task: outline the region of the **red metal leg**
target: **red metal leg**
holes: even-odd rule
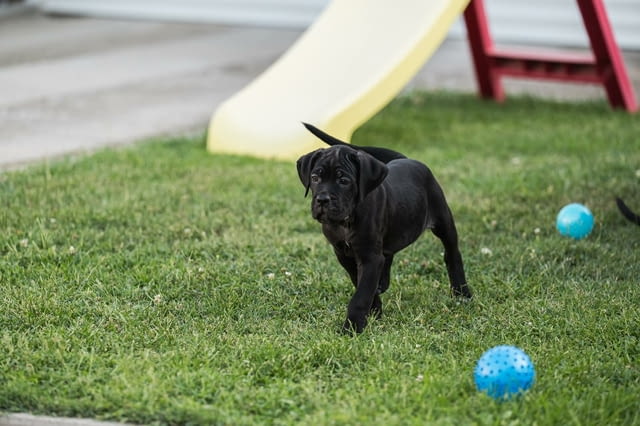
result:
[[[467,30],[467,35],[470,47],[475,70],[476,78],[481,96],[485,98],[492,98],[497,101],[503,101],[505,97],[503,88],[498,74],[494,72],[491,63],[490,52],[493,52],[493,42],[491,37],[485,12],[483,0],[471,0],[464,12],[464,18]]]
[[[636,111],[638,108],[631,83],[628,76],[620,51],[615,40],[611,26],[602,0],[578,0],[578,4],[595,58],[595,62],[610,103],[615,108],[623,108],[631,112]]]
[[[591,44],[593,55],[578,55],[564,54],[560,55],[536,54],[495,49],[489,30],[483,0],[471,0],[464,13],[465,22],[477,79],[481,96],[501,101],[505,98],[501,80],[501,76],[506,76],[601,84],[605,88],[610,104],[614,108],[623,108],[632,113],[638,109],[631,83],[628,77],[620,51],[615,41],[602,0],[577,0]]]

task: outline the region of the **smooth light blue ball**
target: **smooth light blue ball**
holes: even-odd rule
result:
[[[494,399],[507,400],[524,392],[532,386],[535,380],[535,371],[533,363],[527,354],[522,350],[514,346],[502,345],[491,348],[485,352],[478,361],[474,371],[474,380],[479,391],[486,393]]]
[[[587,236],[592,230],[594,226],[594,217],[590,210],[584,205],[577,203],[571,203],[562,208],[557,215],[556,224],[557,229],[561,235],[566,236],[579,240]]]

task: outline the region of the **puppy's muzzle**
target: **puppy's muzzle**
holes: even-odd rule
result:
[[[344,215],[341,211],[337,197],[337,196],[324,192],[315,195],[313,199],[312,210],[312,217],[322,223],[326,223],[340,221],[342,220]]]
[[[320,207],[326,208],[329,204],[331,201],[331,197],[329,194],[325,193],[321,193],[316,196],[315,199],[316,204]]]

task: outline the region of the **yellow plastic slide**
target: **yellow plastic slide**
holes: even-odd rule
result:
[[[387,104],[406,84],[442,42],[455,18],[462,13],[469,0],[333,0],[320,16],[283,56],[250,84],[227,100],[215,111],[209,127],[207,147],[212,152],[244,154],[267,158],[293,159],[323,145],[302,126],[301,122],[309,122],[339,138],[348,141],[353,131]]]

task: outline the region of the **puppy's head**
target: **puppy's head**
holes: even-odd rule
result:
[[[311,208],[313,218],[324,224],[336,224],[348,222],[352,219],[352,214],[358,203],[362,202],[369,193],[382,183],[388,172],[387,166],[370,155],[347,146],[335,146],[330,148],[317,150],[300,157],[297,162],[297,168],[300,179],[306,189],[305,197],[311,189],[312,195],[312,204]]]

